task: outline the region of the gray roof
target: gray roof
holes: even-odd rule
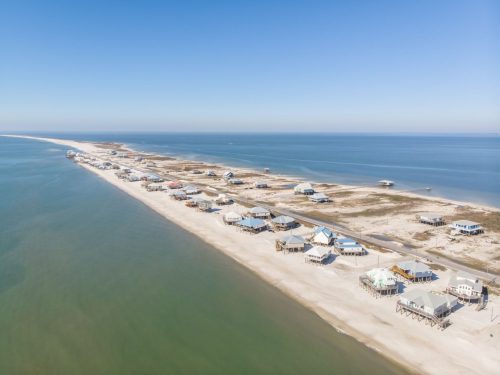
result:
[[[436,213],[422,213],[418,215],[420,216],[418,217],[428,219],[434,221],[442,220],[443,217],[444,216]]]
[[[271,213],[265,208],[258,206],[257,207],[253,207],[250,211],[250,213],[255,214],[267,214]]]
[[[309,256],[311,255],[315,257],[324,257],[329,254],[330,254],[330,250],[327,248],[325,247],[315,246],[305,252],[306,255]]]
[[[254,229],[258,229],[263,227],[267,225],[265,223],[263,220],[254,218],[246,218],[238,222],[238,225]]]
[[[459,221],[454,221],[453,224],[464,226],[474,226],[479,225],[479,223],[468,220],[457,220]]]
[[[290,224],[295,222],[295,219],[291,217],[282,215],[272,219],[273,223],[280,224]]]
[[[449,286],[456,288],[460,285],[464,284],[469,286],[475,291],[479,293],[482,292],[483,284],[481,280],[470,274],[462,271],[460,271],[451,276],[449,283]]]
[[[287,244],[288,245],[294,244],[303,245],[305,242],[303,238],[303,237],[295,235],[290,235],[282,238],[281,241]]]
[[[324,193],[315,193],[309,197],[311,198],[309,199],[328,199],[328,195],[327,197]]]
[[[424,273],[432,273],[430,267],[423,263],[413,260],[409,260],[411,261],[400,262],[396,265],[401,269],[410,271],[411,274]]]
[[[401,297],[413,302],[417,305],[422,306],[426,306],[431,308],[435,310],[444,305],[448,305],[452,300],[456,300],[456,298],[448,295],[441,295],[418,289],[416,289],[407,292],[401,295]]]

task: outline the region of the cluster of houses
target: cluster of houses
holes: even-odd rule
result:
[[[413,289],[400,295],[396,305],[396,311],[400,313],[418,320],[424,320],[426,324],[435,325],[442,329],[446,328],[451,323],[444,318],[454,311],[459,301],[469,304],[475,302],[479,305],[483,300],[483,282],[476,277],[464,272],[458,271],[450,279],[445,291],[428,291],[421,289]],[[360,286],[367,290],[376,297],[398,294],[403,283],[419,283],[432,281],[433,273],[429,266],[416,260],[398,262],[391,268],[376,268],[369,271],[359,277]]]
[[[461,234],[464,235],[475,235],[484,233],[484,230],[480,224],[476,222],[468,220],[459,220],[451,223],[448,227],[452,229],[452,234],[455,235]],[[447,224],[442,215],[435,213],[424,213],[417,215],[417,220],[424,224],[435,226],[443,226]]]
[[[314,190],[313,186],[309,183],[300,183],[294,187],[294,194],[299,195],[304,195],[308,196],[308,197],[311,202],[318,203],[323,203],[330,202],[330,200],[328,196],[323,193],[317,192]]]
[[[483,283],[477,278],[464,272],[457,272],[451,277],[445,291],[437,292],[416,289],[400,294],[396,306],[397,312],[439,327],[444,328],[450,323],[445,318],[456,308],[459,300],[468,303],[483,301]],[[201,190],[193,185],[185,185],[180,181],[165,181],[159,176],[153,173],[145,173],[111,163],[102,161],[84,154],[69,150],[65,156],[78,162],[86,163],[100,169],[116,169],[116,177],[132,182],[141,180],[148,191],[159,191],[168,190],[172,199],[185,201],[187,207],[196,207],[201,211],[210,212],[213,204],[226,205],[233,203],[233,199],[225,194],[219,194],[213,201],[197,197]],[[281,237],[275,241],[275,249],[284,253],[295,252],[303,252],[305,263],[324,264],[331,258],[332,250],[339,255],[351,255],[358,256],[367,254],[366,248],[354,239],[338,235],[325,226],[316,226],[311,233],[306,236],[290,234]],[[374,268],[359,277],[359,285],[377,297],[399,294],[404,284],[431,282],[434,276],[430,266],[416,260],[397,262],[390,268]],[[223,215],[223,223],[240,228],[243,231],[255,234],[268,230],[279,231],[289,231],[300,225],[295,218],[285,215],[274,216],[266,207],[257,206],[252,208],[244,215],[231,211]],[[478,234],[484,232],[480,224],[465,219],[451,223],[450,227],[458,233],[469,235]],[[308,196],[314,202],[329,202],[328,197],[321,193],[317,193],[310,183],[301,183],[294,187],[294,193]],[[416,217],[421,223],[434,226],[447,225],[442,216],[432,213],[424,213]],[[238,185],[244,182],[235,177],[234,172],[228,171],[222,175],[228,184]],[[263,189],[269,186],[261,180],[254,183],[255,188]],[[204,173],[208,176],[215,176],[215,172],[209,170]]]

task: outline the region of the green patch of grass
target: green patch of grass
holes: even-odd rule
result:
[[[426,231],[424,232],[414,233],[413,239],[420,241],[426,241],[430,239],[434,236],[430,231]]]
[[[337,214],[331,213],[327,213],[320,211],[316,210],[312,210],[310,211],[304,211],[304,215],[306,215],[309,217],[314,219],[332,223],[340,223],[342,222],[341,217]]]
[[[350,196],[354,194],[354,192],[352,191],[343,190],[345,191],[332,192],[332,193],[334,196],[335,197],[341,198]]]
[[[372,208],[361,211],[352,212],[346,213],[341,214],[346,217],[382,217],[388,215],[392,215],[402,213],[406,213],[415,206],[412,204],[406,204],[402,205],[388,207]]]
[[[395,204],[411,204],[420,203],[426,200],[420,198],[410,197],[402,195],[393,194],[379,193],[374,193],[369,196],[374,197],[388,201]]]
[[[437,250],[429,249],[431,250],[425,250],[429,253],[440,257],[449,259],[457,263],[482,271],[486,271],[488,263],[480,260],[468,257],[454,257]],[[498,274],[499,270],[495,268],[488,267],[489,272]]]
[[[429,267],[431,270],[446,271],[447,269],[447,268],[439,264],[433,263],[426,263]]]

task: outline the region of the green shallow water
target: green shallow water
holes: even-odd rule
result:
[[[405,374],[402,370],[354,340],[338,333],[314,314],[263,281],[246,269],[175,225],[164,220],[141,204],[83,169],[66,160],[62,147],[37,142],[0,138],[0,374],[372,374]]]

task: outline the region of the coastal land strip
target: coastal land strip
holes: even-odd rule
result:
[[[222,251],[316,313],[338,330],[351,336],[416,373],[437,374],[497,374],[500,367],[500,318],[493,313],[500,311],[496,278],[500,270],[500,209],[374,187],[359,187],[331,184],[315,184],[314,189],[331,197],[331,202],[321,204],[313,203],[307,197],[293,194],[293,186],[302,181],[294,177],[241,168],[230,168],[225,165],[192,161],[140,152],[119,144],[83,142],[50,138],[15,136],[62,145],[83,152],[96,158],[140,171],[154,173],[167,180],[177,180],[198,186],[202,192],[198,196],[211,199],[222,192],[235,199],[233,205],[221,206],[209,213],[190,208],[161,191],[148,192],[142,184],[118,179],[114,170],[101,170],[86,164],[81,165],[170,220]],[[487,307],[479,311],[472,305],[464,304],[449,316],[452,324],[444,330],[439,330],[414,319],[396,313],[397,296],[374,298],[359,286],[359,276],[374,267],[390,267],[397,262],[417,258],[432,268],[436,278],[430,283],[404,284],[404,292],[419,289],[440,292],[446,289],[449,279],[456,270],[467,271],[484,280],[489,288]],[[336,255],[324,266],[306,264],[302,253],[285,254],[275,251],[275,240],[288,232],[275,233],[268,231],[253,235],[223,223],[223,215],[230,211],[245,214],[254,205],[264,206],[274,213],[292,216],[302,224],[291,233],[307,237],[311,234],[313,225],[325,225],[344,235],[358,239],[368,250],[367,255],[354,257]],[[420,223],[415,216],[427,212],[439,212],[447,222],[462,219],[479,221],[485,229],[485,233],[478,236],[451,236],[448,226],[434,227]],[[228,185],[220,175],[229,168],[244,184]],[[261,189],[255,188],[256,181],[265,181],[269,188]],[[215,177],[197,171],[214,170]]]

